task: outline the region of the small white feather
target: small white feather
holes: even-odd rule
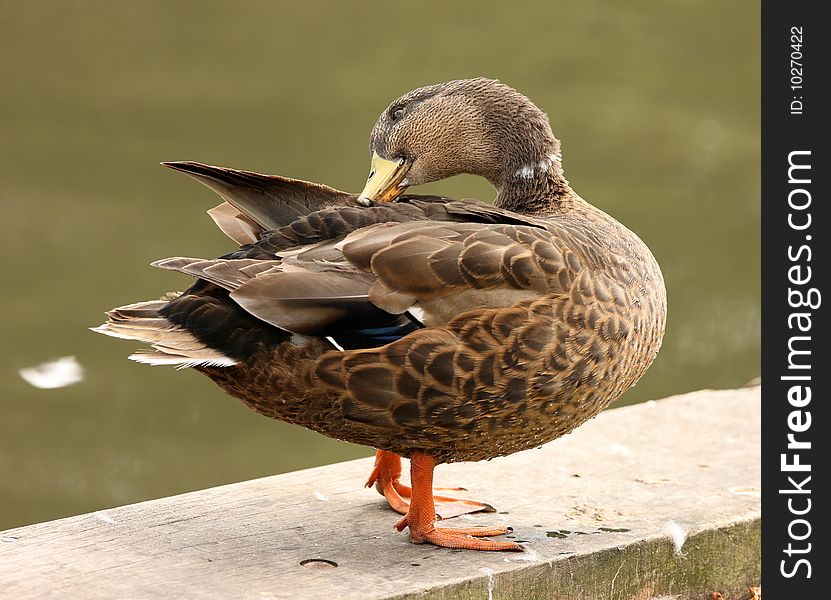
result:
[[[84,371],[74,356],[66,356],[28,368],[19,369],[19,374],[26,382],[35,387],[42,389],[52,389],[64,387],[80,382],[84,377]]]
[[[92,514],[99,520],[108,523],[112,524],[116,524],[118,522],[114,518],[109,515],[104,511],[97,511]]]
[[[686,541],[687,537],[687,532],[676,522],[671,520],[666,523],[665,528],[666,532],[670,534],[672,540],[675,548],[675,555],[682,558],[686,556],[682,551],[682,548]]]

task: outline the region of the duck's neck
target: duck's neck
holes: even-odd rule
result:
[[[566,209],[575,196],[563,174],[562,161],[558,143],[542,145],[532,152],[512,154],[513,160],[509,161],[497,181],[492,182],[497,189],[497,195],[493,203],[499,207],[526,214],[552,214]]]

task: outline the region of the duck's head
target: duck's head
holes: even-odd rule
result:
[[[551,192],[552,181],[563,183],[559,142],[552,133],[547,116],[529,99],[512,88],[495,80],[476,78],[421,87],[402,96],[390,104],[378,118],[370,137],[371,168],[366,186],[360,197],[362,202],[395,200],[408,186],[423,184],[460,174],[470,174],[487,178],[498,190],[497,202],[525,190],[526,196]]]

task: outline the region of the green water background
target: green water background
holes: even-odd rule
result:
[[[125,359],[137,345],[93,335],[85,328],[100,323],[105,309],[187,286],[187,278],[148,267],[150,260],[175,255],[212,257],[230,250],[230,243],[203,212],[218,202],[206,188],[157,165],[160,160],[194,160],[303,178],[354,191],[361,189],[368,167],[367,135],[379,112],[397,95],[423,84],[478,75],[496,77],[523,91],[549,114],[555,133],[563,140],[565,174],[579,193],[639,233],[662,264],[669,291],[669,322],[663,350],[650,372],[616,406],[701,388],[739,386],[759,373],[759,10],[756,2],[589,0],[581,2],[440,2],[394,3],[158,1],[132,2],[0,2],[0,197],[2,240],[0,314],[0,522],[2,528],[371,454],[371,449],[344,444],[254,414],[195,372],[141,366]],[[18,368],[73,354],[87,370],[84,382],[57,390],[36,390],[18,377]],[[489,200],[494,192],[485,181],[463,176],[413,190]]]

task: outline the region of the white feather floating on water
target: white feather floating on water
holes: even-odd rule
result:
[[[23,368],[18,371],[21,378],[34,387],[42,389],[52,389],[64,387],[80,382],[84,379],[84,370],[74,356],[66,356],[28,368]]]

